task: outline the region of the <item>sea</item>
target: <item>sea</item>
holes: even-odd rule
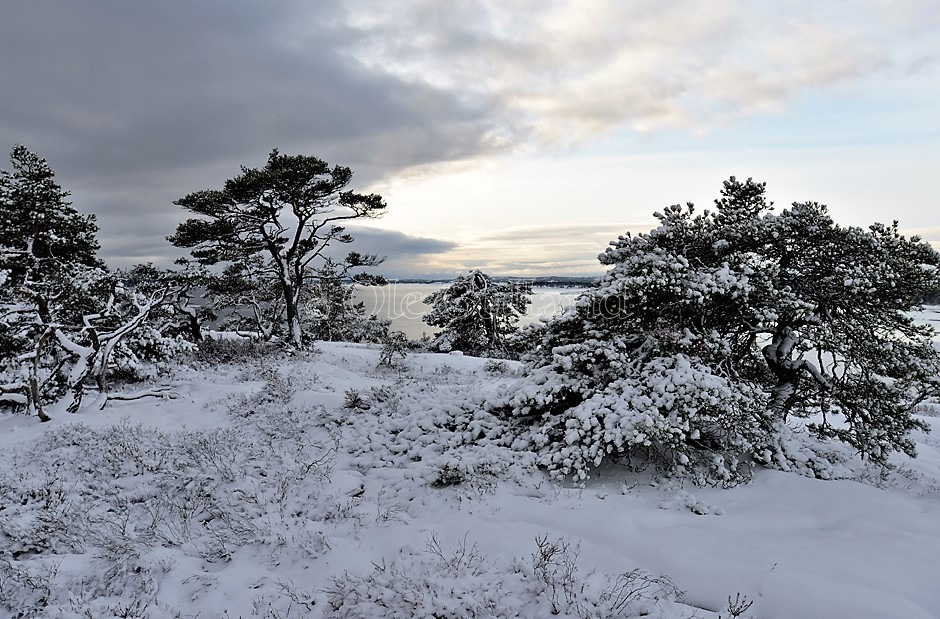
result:
[[[431,308],[422,301],[434,292],[448,285],[444,283],[390,283],[383,286],[356,286],[355,300],[363,302],[368,313],[374,313],[381,318],[392,320],[391,329],[404,332],[410,339],[420,339],[424,334],[433,335],[439,330],[423,322],[422,318]],[[520,326],[553,317],[574,303],[576,298],[583,292],[584,288],[533,287],[532,302],[526,314],[519,321]],[[913,315],[920,324],[930,324],[937,333],[935,340],[940,348],[940,306],[928,306]]]
[[[423,300],[434,292],[449,284],[439,283],[390,283],[383,286],[356,286],[355,301],[363,303],[367,312],[376,314],[380,318],[391,320],[391,329],[404,332],[410,339],[420,339],[424,334],[432,335],[439,330],[423,322],[422,317],[431,310]],[[583,289],[575,288],[548,288],[534,287],[527,313],[519,321],[520,326],[553,317],[572,304]]]

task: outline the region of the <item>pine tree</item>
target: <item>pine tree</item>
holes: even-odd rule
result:
[[[80,215],[67,200],[68,194],[55,181],[54,174],[47,162],[19,144],[11,153],[12,171],[0,171],[0,305],[0,402],[24,405],[44,421],[50,419],[43,407],[71,395],[67,409],[74,413],[81,405],[87,383],[94,381],[102,406],[109,396],[108,374],[115,358],[134,353],[126,347],[126,338],[146,323],[155,307],[163,303],[170,293],[169,287],[145,295],[123,286],[98,257],[97,227],[93,215]]]
[[[442,329],[432,342],[432,349],[445,352],[458,350],[474,356],[508,357],[513,355],[510,339],[517,329],[516,325],[531,302],[531,285],[525,282],[510,282],[498,283],[482,272],[475,270],[466,275],[458,276],[452,283],[426,297],[423,302],[433,307],[422,319],[428,324]]]
[[[8,285],[23,285],[28,278],[30,284],[38,284],[51,278],[66,275],[73,264],[99,268],[104,264],[96,257],[99,246],[96,236],[98,230],[94,215],[82,215],[76,211],[68,200],[69,193],[63,190],[54,179],[54,173],[48,163],[22,145],[16,145],[11,152],[12,171],[0,170],[0,246],[4,250],[0,258],[0,269],[8,271]]]
[[[355,289],[356,281],[344,281],[342,266],[329,259],[315,273],[314,284],[309,286],[304,298],[305,315],[306,319],[305,329],[315,339],[325,341],[369,342],[376,343],[384,342],[388,334],[390,321],[381,319],[374,315],[367,314],[364,303],[355,301]],[[384,279],[371,277],[363,281],[370,284],[385,284]]]
[[[348,220],[378,217],[387,206],[379,195],[357,193],[345,189],[353,177],[349,167],[330,166],[316,157],[300,155],[292,156],[282,155],[275,149],[269,156],[266,166],[259,169],[243,167],[240,175],[225,182],[223,189],[194,192],[175,202],[197,216],[180,224],[175,235],[168,238],[175,246],[191,248],[194,259],[206,266],[223,263],[245,266],[259,258],[257,276],[278,290],[289,343],[299,348],[304,344],[302,305],[306,283],[312,276],[311,269],[323,264],[329,257],[328,249],[354,241],[343,224]],[[377,265],[382,261],[376,256],[350,252],[342,263],[343,276],[352,269]]]
[[[69,194],[59,186],[48,163],[22,145],[15,145],[11,153],[11,171],[0,170],[0,270],[5,281],[0,292],[0,378],[5,394],[1,399],[35,406],[39,416],[44,417],[39,399],[47,400],[63,394],[67,388],[65,375],[60,371],[40,369],[41,358],[59,368],[62,355],[51,337],[49,325],[80,323],[82,315],[91,311],[96,284],[81,274],[89,271],[103,273],[103,264],[97,257],[97,227],[94,216],[77,213],[68,200]],[[22,358],[35,355],[35,364],[29,368],[34,376],[32,390],[24,377]],[[77,281],[88,285],[63,295],[63,290],[74,288]],[[42,384],[34,384],[41,373]]]
[[[544,463],[561,475],[583,476],[610,455],[647,453],[675,471],[707,470],[709,478],[727,480],[737,477],[748,458],[788,468],[787,423],[794,417],[812,418],[808,429],[819,437],[840,439],[874,462],[884,463],[894,450],[914,456],[910,432],[927,427],[912,414],[917,404],[938,391],[940,356],[931,344],[932,329],[915,323],[910,313],[918,308],[925,293],[940,284],[940,254],[917,238],[904,238],[894,225],[875,224],[866,229],[837,225],[825,207],[815,202],[796,203],[776,215],[765,199],[765,184],[731,178],[723,187],[714,212],[697,213],[692,205],[672,206],[656,214],[661,225],[647,234],[621,236],[599,259],[611,268],[597,286],[580,297],[573,308],[546,328],[540,348],[530,359],[527,376],[502,404],[532,425],[531,440],[543,450]]]

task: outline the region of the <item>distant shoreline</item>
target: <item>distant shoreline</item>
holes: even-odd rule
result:
[[[595,286],[601,275],[592,277],[573,276],[569,277],[563,276],[492,276],[492,280],[497,282],[516,281],[528,282],[534,287],[563,288],[583,288]],[[387,285],[396,284],[447,284],[452,282],[454,278],[436,278],[432,279],[418,278],[386,278]]]

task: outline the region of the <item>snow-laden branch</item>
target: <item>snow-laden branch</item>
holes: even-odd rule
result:
[[[10,402],[21,405],[28,405],[28,384],[24,382],[14,382],[12,383],[0,384],[0,402]]]
[[[96,405],[102,410],[109,401],[129,401],[152,397],[168,399],[175,399],[180,397],[180,394],[168,386],[161,386],[155,388],[145,389],[132,392],[122,393],[109,393],[105,399],[100,398],[96,401]]]

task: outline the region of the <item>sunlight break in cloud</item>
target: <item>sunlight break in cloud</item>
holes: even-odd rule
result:
[[[840,5],[840,11],[821,10],[809,3],[786,2],[787,18],[757,4],[722,0],[706,3],[690,0],[676,2],[600,0],[508,3],[484,0],[442,4],[432,0],[413,0],[382,3],[353,2],[350,24],[364,35],[349,53],[369,68],[387,72],[412,83],[458,93],[466,105],[488,109],[502,116],[502,131],[492,131],[489,140],[513,143],[528,137],[550,142],[572,142],[623,126],[642,131],[676,128],[700,131],[791,100],[806,91],[850,81],[888,64],[888,52],[879,46],[872,17],[878,16],[865,4]]]

